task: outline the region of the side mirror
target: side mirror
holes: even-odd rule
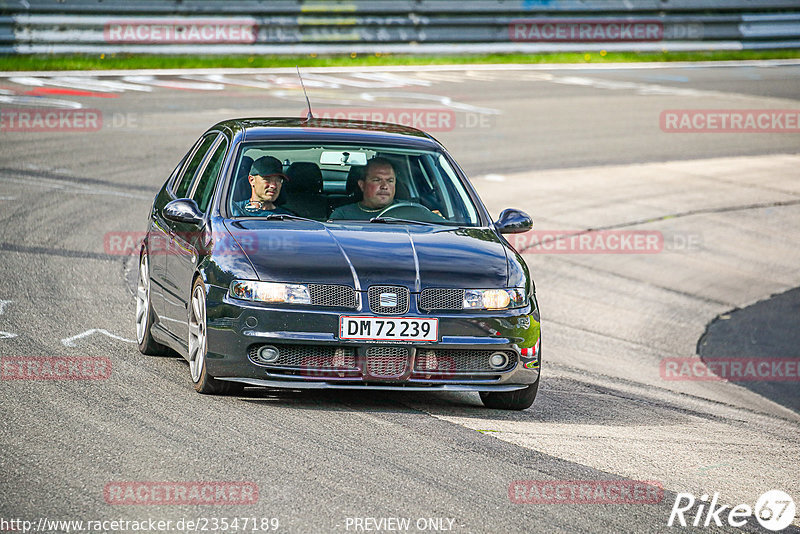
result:
[[[500,234],[510,234],[527,232],[533,228],[533,221],[531,217],[522,211],[515,209],[504,209],[501,213],[498,219],[494,224]]]
[[[186,198],[173,200],[165,206],[163,210],[163,214],[166,219],[176,222],[188,223],[198,225],[202,223],[203,215],[194,200]]]

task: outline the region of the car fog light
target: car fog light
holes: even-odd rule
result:
[[[501,352],[496,352],[491,355],[489,360],[490,364],[493,368],[498,369],[505,367],[508,363],[508,357],[505,353]]]
[[[260,362],[265,363],[272,363],[278,360],[280,354],[277,348],[273,346],[266,345],[262,347],[258,350],[258,358]]]

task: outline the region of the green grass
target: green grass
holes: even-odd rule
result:
[[[280,56],[177,56],[119,54],[103,55],[0,55],[0,71],[86,70],[131,69],[208,68],[235,68],[313,66],[370,66],[503,63],[539,64],[556,63],[587,63],[744,60],[759,59],[800,59],[800,50],[765,50],[758,51],[663,52],[659,53],[623,53],[611,52],[532,54],[444,55],[423,56],[392,54],[375,54]]]

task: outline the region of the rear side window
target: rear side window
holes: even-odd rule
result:
[[[195,189],[193,198],[202,212],[205,212],[207,208],[215,187],[225,155],[228,143],[224,137],[218,146],[207,163]]]
[[[193,176],[216,137],[217,133],[213,133],[206,136],[192,157],[187,166],[184,170],[175,192],[176,198],[185,198],[189,189]]]

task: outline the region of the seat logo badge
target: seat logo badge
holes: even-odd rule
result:
[[[398,304],[398,299],[397,294],[393,293],[381,293],[379,296],[379,302],[381,307],[396,307]]]

